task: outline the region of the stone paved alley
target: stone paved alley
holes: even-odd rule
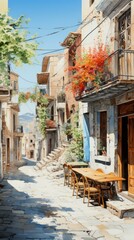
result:
[[[59,171],[52,174],[45,170],[39,171],[34,171],[35,161],[24,160],[26,165],[20,166],[17,171],[17,167],[12,168],[12,172],[8,173],[2,183],[5,187],[0,190],[0,239],[5,240],[11,239],[16,240],[32,239],[34,240],[45,239],[70,240],[77,239],[75,240],[83,239],[88,240],[92,239],[107,240],[134,240],[134,218],[127,218],[121,219],[111,214],[108,210],[103,208],[100,206],[91,206],[87,207],[87,204],[82,204],[82,198],[76,199],[76,196],[72,197],[72,190],[66,186],[63,186],[63,171]]]

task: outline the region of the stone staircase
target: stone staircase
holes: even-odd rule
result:
[[[64,152],[65,150],[68,146],[68,144],[61,144],[63,145],[55,149],[49,153],[49,155],[45,157],[45,158],[38,162],[37,163],[35,167],[33,168],[36,170],[40,170],[45,167],[47,168],[49,165],[50,163],[53,167],[53,169],[55,165],[56,167],[59,158]]]

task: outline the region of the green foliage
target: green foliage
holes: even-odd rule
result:
[[[63,128],[63,132],[67,135],[72,135],[72,125],[69,123],[65,123],[67,124],[64,124]]]
[[[25,98],[25,93],[21,92],[19,94],[18,100],[19,104],[22,103],[26,103],[27,101],[26,96]]]
[[[80,127],[78,127],[78,113],[77,111],[74,115],[72,126],[71,124],[67,124],[66,126],[66,130],[65,133],[70,135],[71,137],[70,144],[67,150],[67,151],[66,155],[68,160],[69,158],[71,162],[73,160],[78,161],[83,160],[84,153],[83,148],[83,135],[82,131]]]
[[[83,150],[83,137],[82,130],[79,128],[72,128],[72,138],[71,143],[69,148],[70,148],[71,153],[75,156],[78,161],[83,160],[84,153]]]
[[[41,95],[39,97],[38,95],[38,100],[39,106],[37,108],[37,113],[39,120],[39,128],[41,133],[45,138],[46,132],[46,121],[48,118],[47,110],[48,100],[44,97]]]
[[[22,16],[16,20],[11,18],[11,17],[4,15],[0,15],[0,77],[6,85],[9,81],[8,76],[8,68],[7,63],[12,63],[16,65],[19,65],[23,63],[31,63],[31,59],[35,56],[35,52],[37,48],[37,44],[34,42],[28,42],[27,39],[27,32],[23,30],[21,30],[22,28],[23,23],[27,23],[26,22]]]

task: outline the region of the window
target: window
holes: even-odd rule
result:
[[[101,112],[98,112],[97,115],[97,128],[98,126],[97,133],[97,147],[98,155],[105,155],[106,157],[107,153],[106,154],[107,146],[107,112],[105,111]]]
[[[130,9],[124,13],[118,20],[119,28],[119,48],[124,49],[128,49],[130,47],[131,41],[131,13]]]
[[[46,89],[44,88],[45,89],[40,89],[40,93],[43,95],[47,94],[46,93]]]
[[[94,2],[96,0],[89,0],[89,6],[91,6]]]
[[[51,109],[51,115],[50,119],[53,120],[54,120],[54,106],[52,106]]]
[[[16,117],[14,113],[13,115],[13,131],[17,130],[16,129]]]
[[[14,89],[15,91],[18,90],[17,87],[17,81],[14,81]]]

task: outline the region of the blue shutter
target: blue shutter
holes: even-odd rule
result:
[[[89,113],[87,113],[83,115],[83,129],[84,145],[84,160],[85,162],[89,162],[90,160],[90,141],[89,126]]]

